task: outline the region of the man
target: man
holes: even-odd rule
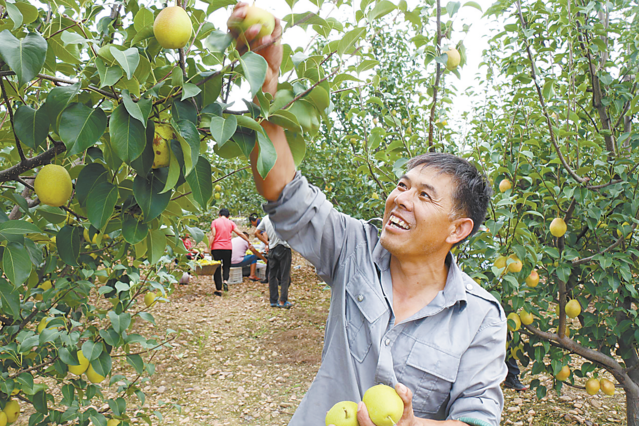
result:
[[[231,240],[232,248],[231,267],[239,267],[250,266],[250,270],[249,279],[253,281],[259,281],[260,279],[256,275],[256,264],[258,258],[266,262],[266,258],[248,241],[249,234],[245,232],[242,232],[247,239],[238,236]],[[249,250],[254,254],[249,255],[245,253]]]
[[[248,218],[250,225],[257,228],[259,225],[261,221],[261,219],[262,218],[258,217],[257,213],[251,213]]]
[[[499,303],[458,267],[449,250],[475,232],[484,219],[491,192],[485,177],[466,161],[447,154],[431,154],[414,158],[408,164],[408,169],[386,201],[381,236],[374,226],[337,212],[322,193],[297,172],[283,129],[264,120],[263,125],[277,152],[276,164],[264,180],[256,170],[258,144],[250,157],[257,190],[269,201],[264,207],[278,234],[315,265],[319,274],[332,288],[331,305],[326,326],[322,364],[315,379],[289,424],[293,426],[320,426],[332,405],[343,400],[359,401],[369,387],[381,383],[394,386],[404,403],[404,413],[396,426],[443,424],[499,425],[504,399],[499,385],[505,377],[506,318]],[[244,33],[252,48],[266,59],[268,68],[263,90],[275,96],[282,55],[281,45],[271,42],[281,35],[281,27],[277,19],[273,34],[254,41],[261,25],[254,25]],[[373,426],[365,406],[360,402],[357,415],[360,426]],[[238,3],[230,19],[244,19],[246,4]]]
[[[256,236],[267,245],[268,249],[269,269],[268,284],[269,282],[269,296],[271,307],[290,309],[293,305],[288,299],[288,291],[290,283],[290,275],[292,256],[291,248],[286,242],[280,239],[273,228],[268,216],[264,216],[256,231]]]

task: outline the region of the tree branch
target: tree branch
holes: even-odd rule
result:
[[[3,77],[0,77],[0,89],[8,112],[11,125],[14,136],[17,149],[22,162],[26,161],[26,158],[22,149],[21,144],[15,130],[15,125],[12,107],[9,101],[4,85]]]
[[[433,99],[429,119],[428,144],[429,152],[433,145],[434,129],[434,121],[438,90],[441,74],[441,65],[438,61],[436,64],[436,77],[433,89]],[[437,0],[436,11],[436,24],[437,28],[436,33],[436,44],[437,54],[441,54],[441,1]]]
[[[34,157],[21,162],[7,169],[0,172],[0,182],[4,182],[17,180],[21,174],[36,167],[47,164],[57,155],[67,150],[66,147],[62,142],[54,142],[54,146],[48,150]]]

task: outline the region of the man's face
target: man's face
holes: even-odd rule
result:
[[[250,220],[251,225],[255,227],[257,226],[257,219],[254,219]]]
[[[418,260],[448,247],[451,243],[446,241],[455,229],[455,221],[451,219],[453,215],[453,203],[452,198],[456,186],[451,176],[442,173],[431,167],[424,168],[419,166],[407,172],[399,181],[396,187],[386,200],[382,232],[380,239],[381,244],[395,257]]]

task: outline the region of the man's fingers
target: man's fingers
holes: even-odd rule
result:
[[[414,414],[412,406],[412,401],[413,395],[411,390],[407,387],[401,383],[397,383],[395,386],[396,391],[402,400],[404,404],[404,409],[401,420],[409,420],[414,418]]]
[[[358,405],[357,418],[359,425],[360,426],[375,426],[373,422],[371,420],[368,413],[366,405],[362,402],[361,401]]]

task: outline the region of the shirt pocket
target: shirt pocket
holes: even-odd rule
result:
[[[374,288],[361,275],[357,275],[350,280],[346,286],[345,311],[346,317],[346,331],[351,355],[360,363],[364,361],[372,345],[371,329],[370,325],[376,322],[387,309],[386,303],[382,300],[380,295],[376,293]]]
[[[443,404],[448,401],[451,389],[456,380],[460,362],[459,357],[444,352],[434,347],[418,341],[413,347],[407,361],[403,376],[399,381],[407,385],[413,392],[413,407],[416,414],[425,413],[432,415],[440,412]]]

